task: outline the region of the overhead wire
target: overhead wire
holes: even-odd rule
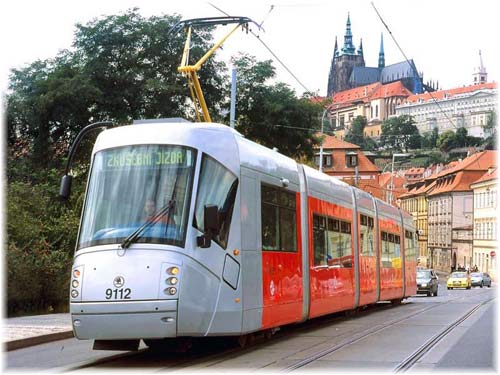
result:
[[[431,97],[439,109],[455,129],[458,126],[452,121],[448,115],[442,108],[437,100],[432,93],[432,92],[426,89],[414,64],[411,64],[408,58],[399,44],[393,34],[375,6],[374,2],[372,0],[371,4],[380,20],[388,32],[392,39],[410,67],[414,72],[418,78],[421,82],[422,87]]]

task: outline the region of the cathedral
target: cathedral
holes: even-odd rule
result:
[[[383,35],[381,35],[380,47],[377,67],[366,67],[363,54],[362,39],[357,50],[353,43],[353,38],[351,27],[350,15],[348,13],[346,28],[346,32],[344,36],[344,43],[341,49],[338,48],[337,37],[335,40],[334,53],[329,74],[328,82],[327,95],[331,96],[335,93],[361,86],[367,85],[378,82],[384,84],[397,81],[401,81],[405,87],[413,93],[418,94],[423,92],[422,75],[418,73],[417,69],[413,60],[405,61],[386,66],[385,59],[383,39]],[[432,92],[436,89],[425,84],[425,89]]]

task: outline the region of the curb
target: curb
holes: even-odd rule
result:
[[[72,338],[74,337],[73,330],[69,330],[67,331],[63,331],[39,336],[35,336],[11,341],[5,343],[5,350],[10,351],[28,347],[37,345],[49,342],[56,341],[64,339]]]

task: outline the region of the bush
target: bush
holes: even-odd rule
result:
[[[9,181],[7,188],[7,291],[7,316],[24,314],[45,313],[53,311],[67,311],[68,306],[70,273],[79,220],[79,213],[81,206],[80,198],[83,193],[83,178],[75,180],[73,199],[67,205],[58,201],[59,178],[63,174],[56,170],[43,170],[36,173],[32,171],[21,181]],[[26,166],[22,159],[9,166],[11,176],[19,174],[19,170],[26,170]]]

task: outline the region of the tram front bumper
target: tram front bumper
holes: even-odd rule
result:
[[[177,300],[158,300],[154,301],[144,301],[136,302],[132,301],[122,302],[93,302],[71,303],[70,309],[74,334],[79,339],[113,340],[118,339],[138,339],[176,337],[177,333]]]

